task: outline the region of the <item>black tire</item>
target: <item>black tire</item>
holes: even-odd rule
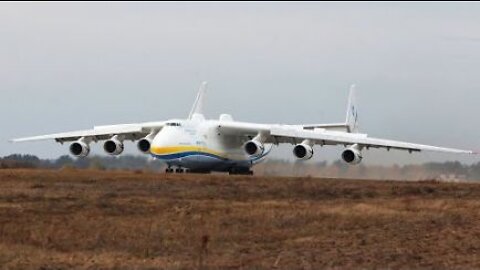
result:
[[[198,174],[207,174],[211,173],[211,171],[205,170],[192,170],[194,169],[188,171],[191,173]]]
[[[247,168],[233,168],[229,170],[229,175],[253,175],[253,171]]]

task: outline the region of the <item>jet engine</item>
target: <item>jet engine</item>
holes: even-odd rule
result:
[[[244,149],[247,154],[251,156],[256,156],[261,155],[264,151],[264,145],[260,142],[256,140],[250,140],[244,144]]]
[[[159,131],[152,130],[148,135],[141,139],[137,142],[137,146],[138,150],[145,154],[149,154],[150,152],[150,150],[153,140],[157,134],[158,132]]]
[[[355,146],[350,147],[343,151],[342,155],[342,159],[347,163],[354,165],[358,164],[361,162],[362,158],[361,152],[358,146],[357,145],[353,145]]]
[[[89,154],[90,150],[90,148],[88,144],[81,140],[79,140],[77,141],[72,143],[69,148],[71,154],[76,157],[85,157]]]
[[[151,147],[152,141],[152,139],[147,136],[147,137],[141,139],[137,142],[137,146],[138,150],[145,154],[149,153]]]
[[[105,142],[103,146],[104,149],[107,154],[112,155],[118,155],[122,153],[124,149],[124,145],[122,141],[119,140],[117,136],[115,136],[110,139],[106,141]]]
[[[305,160],[311,159],[313,156],[313,148],[309,145],[305,144],[301,143],[303,144],[297,144],[293,149],[293,153],[298,159]]]

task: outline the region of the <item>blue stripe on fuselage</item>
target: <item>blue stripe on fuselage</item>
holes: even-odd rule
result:
[[[189,151],[185,152],[181,152],[172,154],[162,155],[153,154],[151,155],[159,159],[165,160],[169,160],[182,158],[190,156],[198,156],[198,155],[202,156],[206,156],[214,158],[221,160],[229,160],[227,159],[210,153],[195,151]]]
[[[246,162],[254,162],[259,160],[263,158],[270,153],[271,148],[270,150],[263,153],[262,155],[243,160],[234,160],[223,157],[209,153],[197,151],[189,151],[170,154],[165,155],[151,154],[154,157],[165,161],[188,157],[193,156],[204,156],[213,158],[217,159],[221,161]]]

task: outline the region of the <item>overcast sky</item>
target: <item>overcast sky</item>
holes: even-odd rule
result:
[[[220,113],[230,113],[237,120],[271,123],[343,122],[349,85],[353,83],[357,85],[360,116],[360,129],[371,136],[466,149],[480,149],[480,128],[478,123],[480,90],[480,3],[474,3],[158,3],[133,3],[0,3],[0,119],[3,127],[0,133],[0,156],[15,153],[29,153],[44,157],[56,157],[68,152],[67,147],[50,142],[11,144],[6,141],[11,138],[90,128],[94,125],[149,121],[187,116],[201,80],[209,81],[206,109],[208,117],[217,118]],[[459,159],[465,162],[477,162],[474,158],[431,153],[409,154],[372,150],[365,154],[366,164],[385,164],[451,160]],[[314,161],[339,159],[341,148],[317,149]],[[284,146],[274,152],[276,156],[291,157],[291,146]],[[101,146],[96,146],[94,153],[100,153]]]

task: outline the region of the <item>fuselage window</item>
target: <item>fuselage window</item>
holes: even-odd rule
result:
[[[182,125],[179,123],[167,123],[166,126],[174,126],[179,127]]]

